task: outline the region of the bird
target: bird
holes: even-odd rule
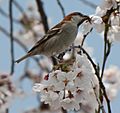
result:
[[[32,48],[28,51],[26,55],[15,61],[16,62],[18,63],[27,58],[35,55],[40,55],[40,54],[50,57],[54,55],[58,54],[62,52],[67,48],[70,46],[71,46],[75,39],[77,35],[79,26],[86,20],[90,21],[90,17],[79,12],[74,12],[72,13],[71,13],[64,17],[64,19],[59,23],[53,27],[49,30],[48,31],[43,37],[42,39],[38,40]]]

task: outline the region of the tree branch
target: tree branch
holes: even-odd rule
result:
[[[106,62],[108,57],[110,53],[111,47],[111,42],[110,44],[107,38],[107,34],[109,30],[109,29],[108,25],[105,25],[104,39],[104,56],[103,61],[101,74],[101,78],[103,78],[104,71]]]
[[[108,57],[110,53],[111,48],[111,44],[108,39],[107,37],[109,29],[109,23],[110,25],[109,20],[109,19],[112,13],[116,10],[118,10],[116,9],[120,6],[116,6],[118,7],[115,9],[113,7],[109,10],[107,10],[106,15],[105,14],[102,18],[105,24],[104,37],[104,54],[102,67],[101,78],[101,82],[104,74],[104,73],[106,62]],[[105,87],[103,87],[103,94],[105,98],[107,103],[108,113],[111,113],[111,110],[110,101],[105,90]]]
[[[47,17],[44,10],[42,1],[40,0],[36,0],[36,2],[38,10],[39,13],[42,21],[45,33],[47,33],[47,32],[49,29],[47,18]]]
[[[92,32],[93,28],[91,28],[89,32],[83,36],[83,41],[82,39],[81,48],[83,45],[85,40],[88,35],[88,34]]]
[[[11,48],[10,46],[11,58],[11,70],[10,74],[12,75],[14,72],[14,48],[13,35],[13,17],[12,4],[13,0],[10,0],[9,3],[9,7],[10,21],[10,42]]]
[[[57,3],[61,10],[63,17],[64,19],[65,15],[65,11],[64,8],[61,3],[60,0],[57,0]]]

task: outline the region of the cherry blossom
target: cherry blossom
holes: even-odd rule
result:
[[[15,92],[15,88],[10,78],[10,75],[1,73],[0,76],[0,111],[1,113],[5,111],[10,105],[10,103],[13,97],[13,95]]]
[[[120,36],[119,38],[120,34],[120,26],[111,26],[108,32],[108,38],[110,42],[115,42],[119,41],[120,43]]]
[[[97,109],[97,105],[98,105],[94,92],[93,87],[97,87],[95,88],[98,89],[98,82],[92,70],[91,64],[90,64],[85,55],[80,56],[79,54],[78,56],[77,54],[75,64],[74,62],[73,66],[69,72],[66,72],[59,70],[54,71],[49,74],[48,75],[48,79],[42,79],[44,80],[40,83],[35,84],[33,88],[34,91],[40,92],[41,96],[41,101],[47,103],[45,104],[49,104],[53,109],[58,109],[61,107],[62,107],[67,110],[74,110],[79,111],[81,108],[81,106],[85,100],[87,106],[88,104],[92,110],[95,109],[93,110]],[[90,102],[94,100],[95,105],[91,105]],[[91,98],[93,99],[90,99]]]
[[[91,15],[90,16],[91,20],[90,22],[86,21],[83,24],[83,32],[81,33],[86,34],[89,32],[90,32],[91,28],[93,28],[99,33],[101,33],[105,31],[105,27],[104,18],[102,18],[106,15],[107,11],[111,9],[111,8],[115,8],[113,9],[118,8],[116,7],[120,5],[120,1],[112,0],[103,0],[103,3],[99,6],[96,8],[96,10],[95,14]],[[120,41],[119,34],[120,36],[120,23],[119,25],[120,21],[120,17],[119,10],[117,9],[113,12],[112,12],[108,20],[109,28],[108,32],[108,36],[107,37],[110,42]]]
[[[99,5],[96,9],[96,15],[100,16],[104,16],[106,14],[107,10],[111,9],[112,7],[115,8],[117,7],[117,5],[120,1],[114,0],[101,0],[103,1],[100,6]]]
[[[83,31],[81,32],[84,34],[88,34],[86,33],[90,32],[91,28],[97,29],[95,30],[99,33],[101,33],[104,29],[104,25],[103,21],[101,17],[96,15],[90,15],[91,21],[89,22],[87,21],[83,23],[83,28],[82,26]]]

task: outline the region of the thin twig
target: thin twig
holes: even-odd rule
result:
[[[60,1],[61,0],[57,0],[57,3],[61,10],[63,17],[64,19],[65,15],[65,10]]]
[[[107,38],[108,33],[109,29],[109,19],[111,15],[116,9],[113,8],[113,7],[109,10],[107,10],[106,15],[105,14],[102,18],[105,24],[104,39],[104,54],[102,67],[101,78],[101,82],[103,77],[103,76],[106,63],[108,57],[110,53],[111,48],[111,44]],[[103,87],[103,94],[105,98],[107,103],[108,113],[111,113],[112,112],[111,109],[110,101],[108,97],[106,92],[105,91],[105,87]],[[101,102],[103,101],[102,99]]]
[[[9,7],[10,21],[10,42],[11,48],[10,46],[11,58],[11,70],[10,74],[12,75],[14,72],[14,47],[13,34],[13,17],[12,4],[13,0],[10,0],[9,3]]]
[[[97,5],[87,0],[79,0],[79,1],[93,9],[96,9]]]
[[[104,39],[104,56],[103,61],[101,74],[101,78],[103,78],[103,75],[105,67],[106,62],[108,57],[110,53],[111,47],[111,42],[110,44],[107,38],[107,34],[109,30],[109,29],[108,25],[105,25]]]
[[[108,109],[108,113],[112,113],[111,108],[110,101],[108,97],[106,92],[105,87],[102,88],[104,89],[103,92],[104,96],[106,100]]]
[[[102,106],[100,101],[95,90],[96,90],[95,86],[93,84],[91,80],[91,85],[93,89],[96,99],[96,101],[97,101],[99,106]]]
[[[36,2],[38,10],[39,13],[42,21],[45,33],[47,33],[47,32],[49,29],[47,18],[47,17],[44,10],[43,6],[43,2],[40,0],[36,0]]]
[[[104,36],[105,40],[104,38],[104,55],[102,68],[101,77],[101,81],[104,73],[104,71],[106,62],[110,52],[111,48],[111,43],[109,43],[109,41],[107,39],[108,26],[107,29],[105,26],[105,31]],[[102,88],[104,89],[103,92],[104,96],[106,100],[108,109],[108,113],[111,113],[111,110],[110,101],[108,97],[106,92],[105,91],[105,87]]]
[[[89,34],[90,33],[92,32],[93,28],[91,28],[89,32],[83,36],[83,41],[82,39],[81,47],[83,47],[84,42],[86,38]]]
[[[19,11],[23,14],[25,14],[24,10],[23,9],[16,0],[13,0],[13,2],[16,7],[16,9],[17,7]]]
[[[0,9],[0,14],[6,18],[9,18],[9,16],[1,7]],[[20,25],[20,21],[14,18],[13,17],[13,21],[16,23],[19,23]]]
[[[103,105],[99,99],[97,94],[95,90],[96,90],[96,89],[93,84],[91,81],[91,84],[96,98],[96,100],[98,103],[99,107],[97,113],[99,113],[100,108],[102,111],[102,113],[105,113],[105,110]]]

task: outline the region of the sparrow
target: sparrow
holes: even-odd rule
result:
[[[64,19],[59,23],[53,27],[49,30],[48,31],[43,37],[43,38],[38,41],[27,53],[26,55],[19,59],[14,62],[17,62],[18,63],[27,58],[31,56],[42,54],[47,56],[50,57],[54,55],[58,54],[62,52],[67,48],[70,46],[71,46],[75,39],[77,35],[79,26],[86,20],[90,20],[89,16],[83,14],[78,12],[74,12],[64,17]]]

